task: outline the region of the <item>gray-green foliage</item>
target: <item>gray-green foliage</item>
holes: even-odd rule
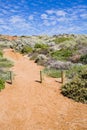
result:
[[[13,66],[13,62],[12,62],[9,60],[5,58],[1,57],[0,60],[0,68],[9,68]]]
[[[87,66],[87,65],[77,64],[72,66],[71,65],[70,70],[69,68],[66,72],[66,75],[68,79],[72,79],[75,75],[79,74],[82,70],[86,70]]]
[[[54,78],[60,78],[61,76],[61,71],[59,70],[54,69],[50,68],[45,68],[43,71],[46,75]]]
[[[5,88],[5,82],[6,80],[10,80],[10,77],[9,68],[13,66],[13,62],[12,62],[9,60],[3,57],[3,52],[4,51],[0,50],[0,90]]]
[[[0,73],[0,78],[4,80],[4,81],[9,80],[10,80],[10,71],[8,70],[2,70],[1,68]]]
[[[61,92],[63,95],[73,99],[74,100],[78,102],[87,103],[87,67],[86,69],[82,69],[75,74],[77,75],[74,75],[74,76],[71,81],[72,82],[67,83],[63,86],[62,87]]]

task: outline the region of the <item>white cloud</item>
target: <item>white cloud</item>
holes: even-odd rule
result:
[[[4,9],[1,10],[2,14],[7,14],[8,12]]]
[[[18,16],[12,16],[10,20],[8,22],[10,26],[12,26],[13,29],[20,30],[18,29],[22,30],[26,30],[30,28],[30,24],[25,18]]]
[[[29,17],[29,20],[33,20],[34,18],[33,14],[32,16],[31,14]]]
[[[4,24],[4,20],[2,19],[0,19],[0,24]]]
[[[10,9],[10,12],[14,13],[18,11],[14,9]]]
[[[55,26],[53,25],[56,25],[57,21],[53,21],[52,20],[51,25]]]
[[[0,8],[0,33],[7,31],[7,33],[12,34],[10,33],[17,34],[25,34],[23,35],[30,34],[42,34],[40,33],[48,34],[67,33],[65,32],[70,33],[76,32],[74,33],[83,32],[86,30],[87,25],[87,20],[86,22],[87,16],[87,6],[75,6],[71,8],[72,7],[67,7],[67,9],[55,8],[51,8],[48,10],[44,10],[44,8],[42,8],[42,10],[38,12],[38,11],[35,7],[32,15],[29,11],[29,7],[27,5],[27,1],[26,4],[22,7],[24,8],[19,7],[21,6],[21,3],[19,3],[11,8],[12,6],[10,1],[10,4],[6,6],[5,6],[3,2],[3,8]],[[33,5],[33,2],[31,5],[35,6],[39,5],[38,4],[36,1],[35,5]],[[22,0],[22,3],[26,1],[24,0]],[[2,4],[1,5],[2,7]]]
[[[54,14],[58,16],[65,16],[67,13],[63,10],[57,10],[53,9],[55,10],[52,9],[50,10],[46,10],[46,13],[50,15]]]
[[[87,19],[87,13],[83,13],[85,14],[81,14],[80,17],[84,19]]]
[[[43,25],[48,26],[52,26],[56,25],[57,21],[55,19],[54,21],[44,20],[43,23]]]
[[[52,14],[56,12],[55,11],[51,9],[52,10],[46,10],[47,15],[48,14]]]
[[[24,19],[19,16],[12,16],[10,20],[11,23],[16,23],[26,21]]]
[[[53,21],[57,20],[57,17],[55,15],[51,15],[50,17],[49,15],[49,20]]]
[[[57,21],[60,22],[64,22],[65,20],[65,22],[69,19],[62,17],[58,18],[57,17]]]
[[[11,31],[11,28],[10,27],[6,25],[2,25],[2,29],[4,29],[10,31]]]
[[[62,10],[57,10],[59,11],[55,11],[56,15],[59,16],[65,16],[67,13],[66,12]]]
[[[43,23],[45,26],[50,26],[51,25],[49,21],[48,20],[44,20]]]
[[[47,19],[48,15],[46,14],[42,14],[41,17],[41,19]]]

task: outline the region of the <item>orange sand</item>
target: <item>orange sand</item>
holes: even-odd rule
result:
[[[87,130],[87,105],[85,104],[77,103],[72,100],[65,97],[60,94],[60,89],[61,85],[60,83],[55,81],[55,79],[49,78],[44,77],[46,78],[42,84],[38,82],[39,80],[39,72],[42,68],[41,66],[37,66],[34,62],[29,60],[27,57],[23,57],[23,56],[15,52],[14,53],[11,49],[7,49],[5,50],[4,51],[4,56],[9,58],[13,60],[14,62],[14,66],[12,69],[15,74],[14,80],[12,85],[6,83],[6,88],[0,92],[0,130]]]

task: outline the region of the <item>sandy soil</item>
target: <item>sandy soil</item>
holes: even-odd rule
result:
[[[10,41],[15,40],[19,37],[18,36],[14,36],[4,35],[0,35],[1,40],[2,39],[6,39]]]
[[[32,61],[30,61],[27,57],[23,57],[23,56],[17,53],[12,51],[9,49],[10,50],[5,50],[4,53],[5,57],[7,57],[13,60],[14,60],[14,66],[12,69],[15,74],[14,80],[12,85],[6,83],[6,88],[0,92],[0,130],[87,130],[87,105],[85,104],[77,103],[72,100],[65,97],[60,94],[61,83],[55,81],[56,79],[49,78],[45,77],[44,81],[42,84],[38,82],[39,80],[39,71],[43,68],[39,66],[38,66]]]

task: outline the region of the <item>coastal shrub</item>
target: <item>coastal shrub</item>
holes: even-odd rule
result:
[[[10,72],[6,70],[0,69],[0,78],[4,80],[4,81],[9,80],[10,80]]]
[[[46,44],[39,43],[35,44],[34,48],[37,49],[38,48],[43,49],[47,49],[48,47],[48,45]]]
[[[56,59],[59,60],[68,60],[69,57],[72,56],[73,52],[69,49],[60,49],[62,50],[58,50],[51,53],[51,56]]]
[[[83,64],[87,64],[87,54],[82,56],[81,55],[80,62],[82,62]]]
[[[13,66],[13,62],[12,62],[9,60],[3,57],[3,53],[4,52],[0,51],[0,92],[2,88],[3,90],[5,87],[5,81],[9,78],[10,78],[9,74],[8,73],[9,68]]]
[[[3,55],[3,53],[1,49],[0,51],[0,57],[4,56]]]
[[[48,45],[44,44],[37,44],[39,43],[35,44],[34,51],[35,52],[39,54],[42,54],[48,56],[50,52]]]
[[[36,59],[38,55],[38,53],[36,52],[34,52],[29,55],[30,60],[36,60]]]
[[[78,54],[73,53],[75,54],[69,58],[69,62],[70,61],[74,63],[78,63],[80,59],[81,56]]]
[[[2,88],[3,90],[5,87],[5,80],[0,78],[0,92]]]
[[[67,70],[66,71],[66,75],[68,79],[70,79],[74,78],[75,75],[80,75],[80,72],[85,71],[87,67],[87,65],[77,64],[78,65],[73,65]]]
[[[65,41],[68,41],[72,39],[73,38],[67,37],[56,37],[54,40],[54,41],[56,44],[61,43]]]
[[[47,59],[46,55],[42,54],[40,54],[36,57],[35,62],[36,63],[39,65],[43,65],[44,67],[45,62],[47,62],[48,57]]]
[[[23,47],[21,51],[21,53],[26,54],[31,53],[33,50],[30,46],[27,45],[23,46]]]
[[[80,73],[73,77],[73,78],[71,82],[67,83],[66,84],[62,86],[61,91],[61,92],[63,95],[69,97],[67,98],[72,98],[74,100],[78,102],[87,103],[87,69],[83,70],[82,70],[79,72]]]
[[[9,68],[13,66],[13,62],[5,58],[0,58],[0,68]]]

